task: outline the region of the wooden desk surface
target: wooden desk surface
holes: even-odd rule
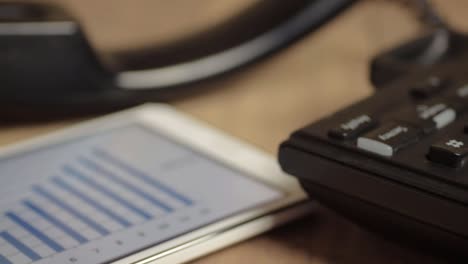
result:
[[[404,40],[417,32],[418,27],[405,10],[389,1],[368,0],[361,2],[318,32],[312,34],[285,51],[244,71],[205,85],[213,88],[202,94],[172,102],[176,107],[184,111],[274,154],[280,141],[288,136],[291,131],[372,93],[373,89],[368,80],[368,61],[376,53]],[[441,263],[435,260],[386,241],[357,227],[326,209],[321,209],[315,215],[197,260],[195,263],[341,263],[345,264],[378,263]],[[97,47],[103,51],[140,46],[152,41],[164,42],[191,30],[199,30],[239,11],[254,0],[226,0],[184,1],[140,0],[136,1],[114,0],[54,0],[71,8],[83,21]],[[53,130],[75,122],[76,119],[43,124],[25,124],[13,126],[2,126],[0,132],[0,144],[9,143]],[[440,0],[435,2],[451,23],[461,30],[468,28],[468,20],[464,19],[468,11],[468,2],[459,0]]]

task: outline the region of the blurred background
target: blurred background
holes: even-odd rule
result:
[[[194,96],[171,102],[199,117],[272,152],[276,151],[277,145],[291,130],[351,103],[371,93],[372,88],[368,80],[368,63],[375,54],[417,36],[421,28],[413,15],[395,0],[360,0],[350,9],[319,30],[265,61],[217,81],[200,84],[212,88],[200,96]],[[94,47],[102,57],[108,59],[117,52],[161,45],[207,29],[238,14],[260,0],[188,1],[136,0],[132,1],[118,0],[51,0],[34,2],[47,2],[61,5],[77,17]],[[459,31],[467,30],[468,24],[465,15],[468,10],[468,2],[458,0],[432,1],[441,14]],[[19,129],[17,133],[9,133],[16,125],[2,130],[7,136],[0,136],[0,143],[27,137],[29,130]],[[50,126],[31,126],[31,131],[46,129]],[[263,103],[262,98],[268,98],[269,104]]]
[[[368,63],[374,55],[417,36],[421,31],[421,27],[412,14],[396,1],[388,0],[362,0],[324,27],[267,60],[225,77],[198,85],[209,88],[204,92],[170,102],[176,107],[275,155],[279,143],[293,130],[369,95],[374,91],[368,79]],[[78,18],[94,46],[107,60],[116,52],[161,45],[194,33],[203,31],[231,17],[235,16],[256,2],[255,0],[215,0],[193,1],[174,0],[170,1],[156,0],[56,0],[35,2],[48,2],[62,5]],[[326,210],[316,216],[293,224],[202,259],[200,263],[269,263],[273,261],[288,263],[440,263],[432,259],[385,241],[356,227],[340,217]],[[10,143],[69,125],[83,119],[74,119],[43,123],[27,123],[2,126],[0,130],[0,144]],[[468,1],[456,0],[431,1],[452,26],[461,32],[468,31]]]
[[[155,0],[137,0],[133,1],[119,0],[103,0],[99,1],[85,0],[32,0],[27,2],[52,3],[63,6],[74,14],[82,24],[96,47],[104,53],[124,49],[134,49],[154,45],[159,45],[179,39],[189,34],[203,31],[239,14],[243,11],[261,0],[230,0],[216,1],[212,0],[192,1],[175,0],[171,1]],[[404,36],[410,37],[415,34],[417,29],[412,22],[413,16],[398,3],[406,1],[396,0],[364,0],[359,11],[359,21],[347,22],[360,27],[362,31],[367,31],[369,35],[354,36],[364,42],[369,41],[366,46],[375,50],[395,44]],[[462,28],[465,23],[462,15],[468,7],[467,1],[453,0],[432,0],[434,4],[441,13],[450,17],[450,21],[455,27]],[[444,2],[452,2],[445,5]]]

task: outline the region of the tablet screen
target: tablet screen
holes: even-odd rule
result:
[[[90,136],[84,137],[18,154],[0,160],[0,264],[46,263],[50,264],[79,263],[88,264],[108,262],[152,246],[232,215],[281,198],[284,194],[279,190],[256,180],[147,128],[135,124]]]

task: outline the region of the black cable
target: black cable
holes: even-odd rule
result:
[[[445,56],[450,48],[452,32],[451,28],[437,11],[429,0],[412,0],[408,1],[403,1],[410,10],[415,13],[423,27],[428,31],[432,33],[432,40],[416,59],[421,65],[429,65],[433,64]]]
[[[429,28],[436,29],[449,29],[448,25],[445,21],[440,15],[434,7],[429,1],[430,0],[415,0],[421,11],[421,17],[420,19],[425,26]]]
[[[163,90],[167,88],[189,84],[217,76],[224,73],[234,70],[258,60],[281,49],[307,33],[319,27],[346,7],[353,3],[353,0],[321,0],[319,1],[310,1],[307,5],[281,24],[249,40],[227,49],[205,56],[187,61],[161,67],[150,69],[125,71],[118,74],[116,85],[124,90],[146,90],[150,89]]]

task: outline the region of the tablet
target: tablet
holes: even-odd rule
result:
[[[0,153],[0,264],[22,264],[31,263],[46,264],[147,263],[177,263],[184,262],[260,233],[312,211],[315,205],[307,199],[294,179],[283,174],[274,158],[255,148],[176,111],[168,105],[150,104],[108,116],[3,149]]]

